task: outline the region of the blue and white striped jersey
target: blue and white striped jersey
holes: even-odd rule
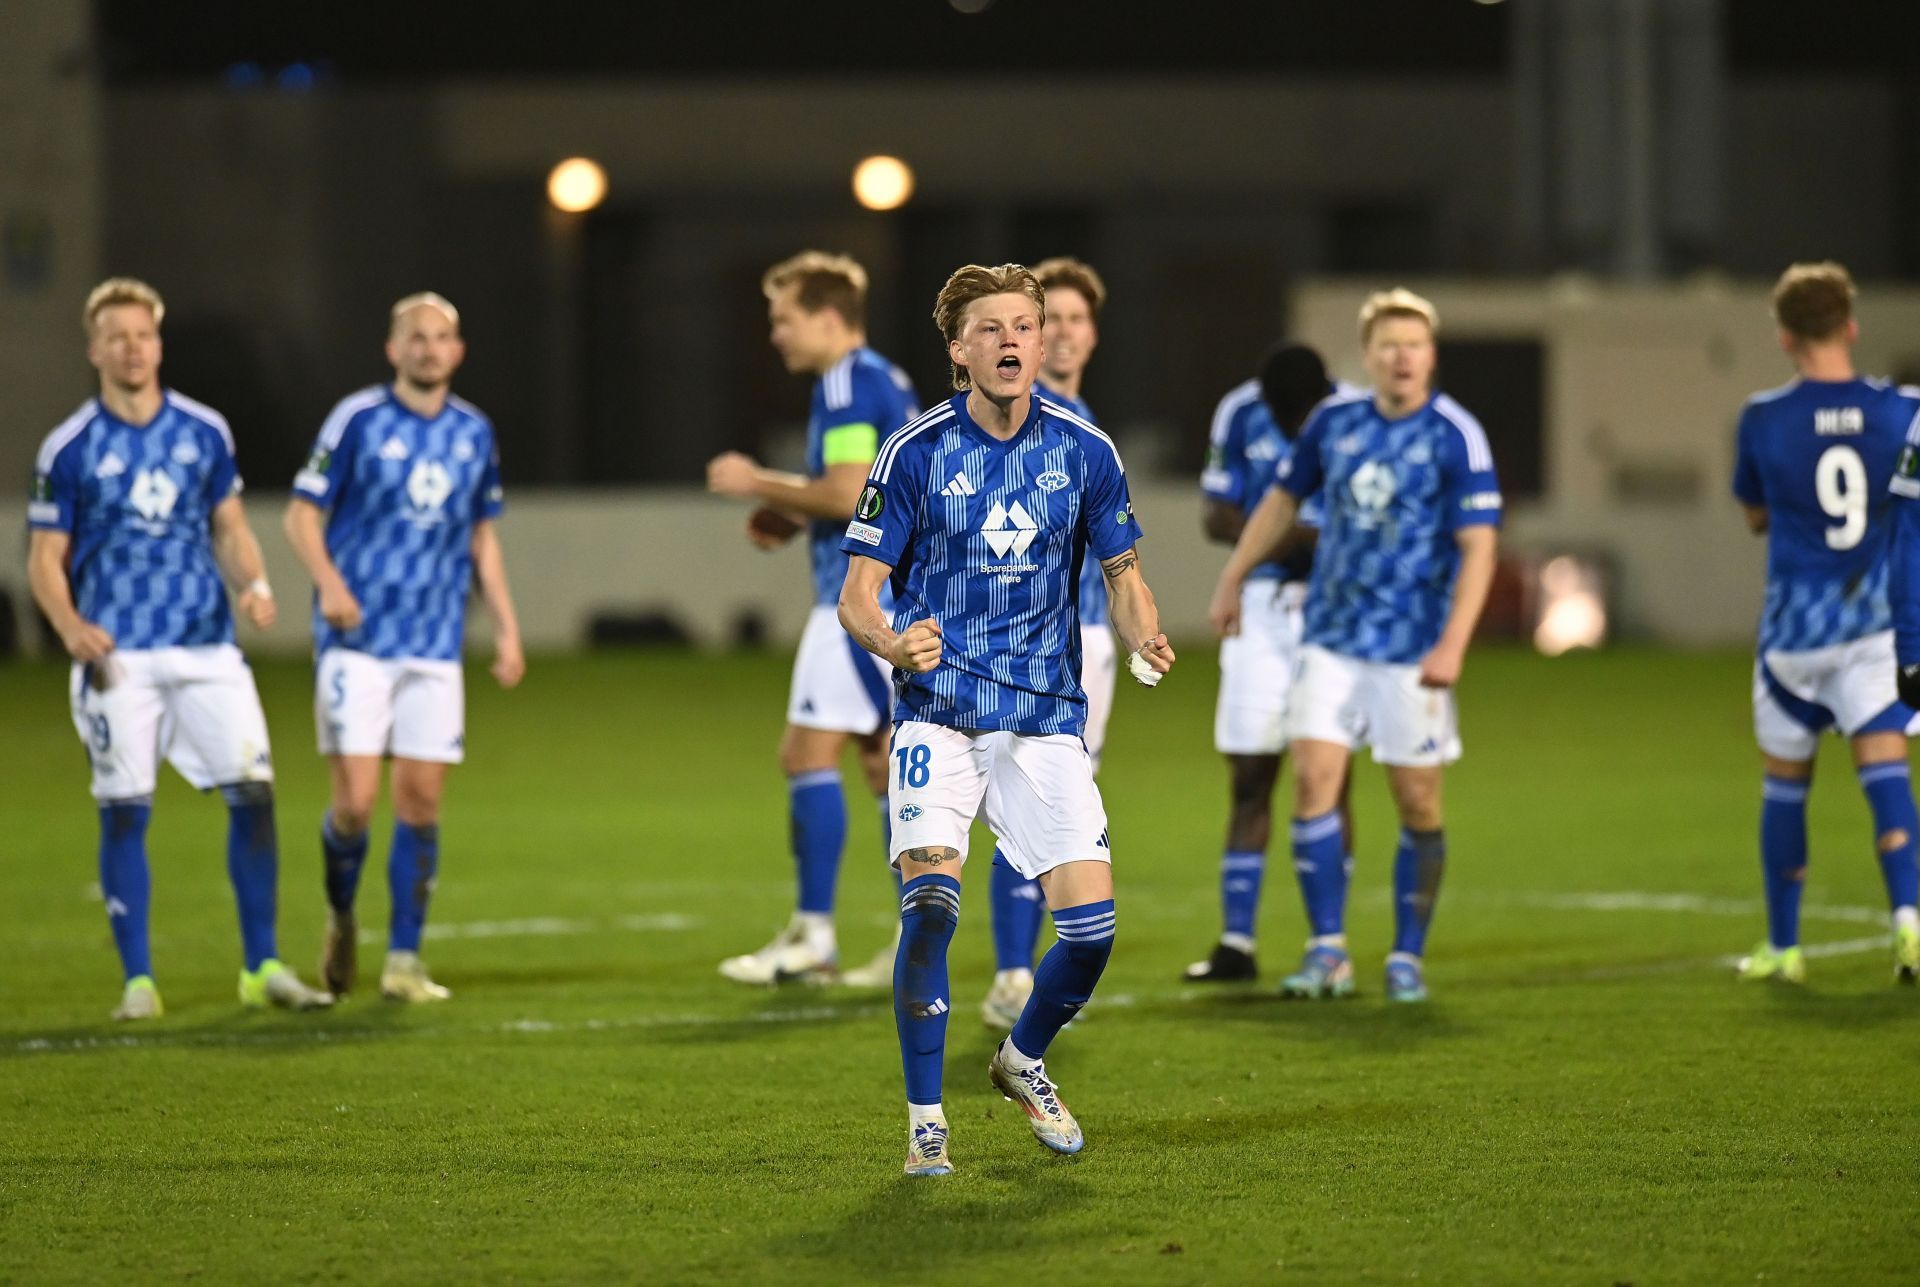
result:
[[[141,427],[119,420],[96,399],[89,400],[45,439],[37,457],[28,510],[29,527],[71,534],[69,577],[79,615],[110,633],[118,648],[132,650],[231,643],[234,637],[230,605],[212,549],[211,521],[214,508],[241,489],[230,430],[222,415],[169,389],[155,418]]]
[[[1897,467],[1907,435],[1920,413],[1920,391],[1896,389],[1884,380],[1796,381],[1753,396],[1743,407],[1738,424],[1733,493],[1743,504],[1766,508],[1769,517],[1767,586],[1756,640],[1760,651],[1802,651],[1842,643],[1891,628],[1888,581]]]
[[[845,463],[868,465],[876,458],[881,440],[918,414],[917,396],[906,373],[870,348],[861,347],[850,352],[817,380],[812,395],[808,428],[806,469],[809,478],[822,478],[829,466]],[[815,519],[808,524],[808,546],[816,605],[835,606],[845,579],[846,557],[839,551],[845,527],[841,520]]]
[[[1245,520],[1277,481],[1278,464],[1294,451],[1294,443],[1284,435],[1263,398],[1258,378],[1246,381],[1230,390],[1217,405],[1212,422],[1207,460],[1201,476],[1201,489],[1207,497],[1236,506]],[[1307,580],[1314,556],[1309,548],[1284,560],[1256,566],[1248,579]],[[1296,520],[1307,527],[1319,527],[1322,509],[1316,500],[1303,505]],[[1351,386],[1338,382],[1330,388],[1334,397],[1357,392]]]
[[[1027,418],[1009,441],[998,441],[970,420],[963,392],[912,421],[885,442],[841,548],[891,565],[897,630],[929,615],[942,626],[942,662],[926,674],[895,673],[897,718],[967,729],[1080,735],[1087,703],[1078,678],[1082,665],[1077,586],[1084,559],[1109,560],[1131,549],[1141,534],[1117,448],[1096,426],[1055,402],[1034,395]]]
[[[1110,626],[1109,605],[1105,577],[1097,560],[1085,560],[1079,577],[1078,603],[1082,628],[1106,628]],[[1036,385],[1035,394],[1055,403],[1090,424],[1097,424],[1097,420],[1088,404],[1083,400],[1051,389],[1042,382]]]
[[[1292,452],[1278,467],[1279,483],[1299,498],[1321,497],[1324,514],[1305,606],[1305,641],[1360,660],[1413,664],[1434,646],[1444,629],[1459,561],[1455,532],[1470,525],[1499,523],[1503,505],[1490,448],[1479,422],[1448,396],[1439,394],[1405,417],[1388,420],[1365,392],[1331,396],[1312,413]]]
[[[472,573],[471,544],[476,523],[496,518],[504,509],[498,451],[492,423],[475,406],[451,394],[438,415],[426,420],[401,403],[387,386],[373,386],[342,399],[324,422],[309,461],[294,480],[294,494],[328,511],[326,542],[330,556],[364,611],[361,625],[350,631],[336,630],[314,611],[315,653],[340,647],[383,658],[457,659],[461,652]]]

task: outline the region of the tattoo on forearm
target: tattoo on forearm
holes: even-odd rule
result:
[[[938,866],[951,861],[958,861],[958,852],[950,847],[912,848],[901,853],[902,862],[909,861],[931,866]]]
[[[1110,580],[1115,580],[1138,565],[1137,555],[1130,551],[1102,564],[1105,576]]]

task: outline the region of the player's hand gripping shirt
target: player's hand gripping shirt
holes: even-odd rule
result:
[[[1230,390],[1217,405],[1212,424],[1206,465],[1201,476],[1201,489],[1206,496],[1235,506],[1245,521],[1277,481],[1278,464],[1293,452],[1295,443],[1285,436],[1262,398],[1259,379],[1250,379]],[[1248,580],[1306,581],[1311,571],[1314,550],[1310,547],[1296,551],[1284,560],[1258,565],[1249,575]],[[1321,520],[1321,506],[1316,498],[1302,505],[1296,522],[1317,529]],[[1350,386],[1339,385],[1336,392],[1352,393]]]
[[[1111,440],[1088,423],[1036,395],[1019,431],[1002,443],[970,421],[964,392],[908,424],[884,443],[841,549],[892,565],[895,630],[931,616],[943,630],[941,663],[928,674],[894,673],[899,695],[894,717],[965,729],[1080,735],[1087,704],[1079,679],[1081,664],[1078,582],[1084,559],[1109,560],[1130,549],[1140,536],[1120,458]]]
[[[1768,514],[1768,573],[1758,637],[1759,651],[1802,651],[1846,642],[1890,628],[1889,555],[1893,522],[1895,471],[1909,429],[1920,410],[1920,398],[1877,380],[1798,381],[1748,399],[1739,419],[1733,493],[1743,504],[1765,508]]]
[[[871,349],[856,348],[819,378],[813,390],[808,428],[806,469],[809,478],[821,478],[829,466],[845,463],[867,464],[876,458],[880,441],[918,414],[917,398],[907,374]],[[845,578],[846,560],[839,547],[846,527],[841,520],[815,519],[808,524],[808,543],[816,605],[835,606]]]
[[[1086,560],[1081,571],[1078,590],[1078,604],[1082,628],[1107,628],[1110,624],[1109,605],[1104,574],[1097,560]],[[1079,418],[1090,428],[1097,427],[1097,421],[1090,407],[1084,400],[1055,391],[1037,383],[1033,395],[1044,398],[1066,413]]]
[[[1455,533],[1471,525],[1499,525],[1502,499],[1488,442],[1480,424],[1451,398],[1439,394],[1405,417],[1390,420],[1381,414],[1368,394],[1357,392],[1327,399],[1309,418],[1291,454],[1279,463],[1277,478],[1297,499],[1321,498],[1323,519],[1306,600],[1304,641],[1356,659],[1397,664],[1415,664],[1436,644],[1447,620],[1460,556]]]
[[[295,479],[294,493],[328,511],[325,542],[330,556],[364,612],[361,625],[347,632],[332,627],[314,611],[315,652],[341,647],[383,658],[457,659],[460,655],[472,572],[471,545],[475,524],[498,517],[504,504],[493,425],[474,405],[450,395],[439,415],[425,420],[396,399],[387,386],[375,386],[342,399],[324,423],[308,463]]]
[[[212,549],[211,520],[215,507],[240,490],[232,436],[222,415],[191,399],[167,390],[158,413],[146,426],[128,425],[91,399],[45,439],[37,458],[28,511],[29,527],[71,534],[69,577],[80,616],[112,634],[117,648],[135,650],[231,643],[234,631],[227,595]]]

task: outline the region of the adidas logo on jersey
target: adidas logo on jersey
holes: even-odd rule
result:
[[[109,452],[101,460],[95,470],[95,476],[99,478],[110,478],[123,474],[127,467],[125,462],[115,453]]]
[[[1017,500],[1010,508],[998,502],[994,504],[982,528],[982,533],[996,557],[1005,558],[1010,554],[1016,557],[1024,557],[1038,533],[1038,526]]]
[[[942,494],[948,496],[971,496],[976,494],[976,489],[963,471],[959,471],[953,478],[942,490]]]
[[[410,453],[405,443],[397,437],[388,439],[381,447],[377,454],[379,459],[390,461],[399,461],[407,459]]]

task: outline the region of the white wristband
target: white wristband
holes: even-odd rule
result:
[[[1156,686],[1164,676],[1141,656],[1141,649],[1137,649],[1128,654],[1127,663],[1129,672],[1138,683],[1148,687]]]
[[[272,599],[274,595],[270,585],[263,576],[250,581],[243,589],[243,593],[248,593],[260,598]]]

